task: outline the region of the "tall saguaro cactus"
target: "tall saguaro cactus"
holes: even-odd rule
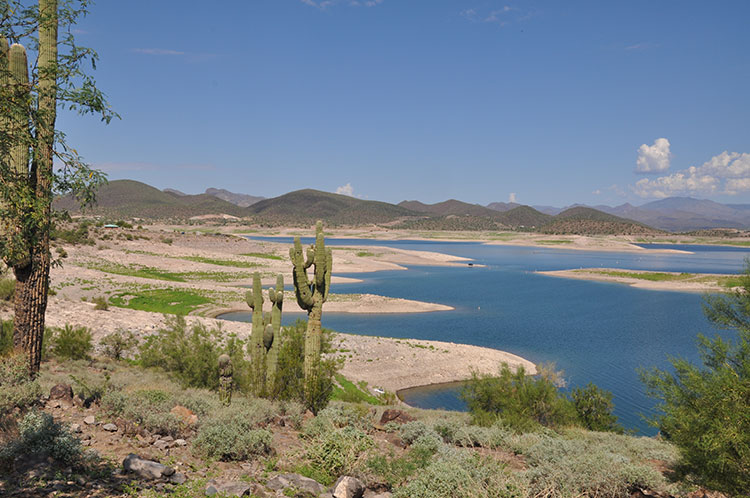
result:
[[[293,277],[297,301],[300,307],[308,312],[308,321],[305,339],[305,348],[304,369],[306,382],[312,380],[315,372],[315,366],[320,361],[321,347],[321,321],[323,304],[327,299],[330,287],[332,264],[332,250],[325,247],[322,222],[318,221],[316,225],[316,242],[308,248],[305,257],[299,237],[295,238],[294,245],[290,250],[290,258],[294,266]],[[314,265],[313,278],[311,282],[308,276],[307,269]]]
[[[36,213],[38,218],[28,263],[13,267],[16,279],[14,346],[21,348],[28,354],[31,371],[37,372],[41,363],[42,344],[48,296],[49,274],[51,261],[49,252],[52,196],[53,162],[57,97],[58,57],[58,0],[39,0],[38,102],[31,176],[35,191]]]
[[[252,317],[252,325],[250,345],[249,344],[253,373],[253,382],[255,391],[257,395],[262,395],[264,391],[265,373],[265,347],[264,342],[265,322],[263,312],[263,299],[260,274],[256,271],[253,275],[253,289],[246,292],[246,301],[249,307],[253,310]]]
[[[266,384],[269,391],[274,388],[277,369],[279,352],[282,343],[281,328],[281,319],[284,295],[284,282],[283,275],[279,274],[277,277],[276,287],[268,289],[269,299],[272,304],[272,308],[270,316],[270,322],[266,326],[265,342],[266,352]]]

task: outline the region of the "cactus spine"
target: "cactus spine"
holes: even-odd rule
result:
[[[300,307],[308,312],[308,321],[305,339],[305,350],[304,367],[306,384],[313,380],[316,367],[320,359],[321,343],[321,328],[322,306],[327,299],[330,286],[332,265],[332,250],[325,247],[322,222],[318,221],[316,225],[316,243],[308,248],[305,258],[299,237],[295,238],[294,245],[290,250],[290,258],[294,266],[293,277],[297,301]],[[314,265],[314,274],[312,283],[309,279],[307,270]]]
[[[283,275],[277,275],[276,288],[269,288],[268,292],[270,301],[272,304],[272,310],[270,316],[270,322],[266,327],[266,336],[270,336],[269,341],[265,344],[267,353],[266,356],[266,385],[269,390],[273,390],[275,386],[275,381],[277,369],[279,352],[282,344],[281,327],[281,319],[284,295],[284,282]]]

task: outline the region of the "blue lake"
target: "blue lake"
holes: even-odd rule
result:
[[[535,362],[554,362],[564,372],[569,388],[593,383],[613,393],[616,414],[624,426],[644,434],[655,433],[641,417],[652,413],[654,402],[646,396],[636,370],[642,367],[668,368],[668,356],[684,357],[698,362],[695,340],[697,334],[735,336],[732,332],[716,331],[703,316],[701,294],[639,290],[619,284],[564,279],[539,275],[534,271],[597,267],[688,272],[739,273],[750,250],[709,246],[667,246],[694,252],[690,254],[590,252],[559,249],[488,245],[472,242],[376,241],[365,239],[326,239],[330,246],[362,245],[433,251],[470,258],[485,267],[438,267],[414,266],[405,271],[390,271],[360,274],[339,274],[334,274],[362,278],[362,283],[336,284],[333,293],[368,293],[445,304],[455,307],[454,311],[412,314],[323,314],[323,326],[346,333],[436,340],[478,345],[512,352]],[[407,403],[425,408],[466,409],[458,394],[461,386],[449,385],[401,391],[401,396]],[[249,321],[249,313],[237,313],[222,318]],[[252,237],[257,240],[291,243],[291,239]],[[291,322],[300,316],[286,313],[284,322]]]

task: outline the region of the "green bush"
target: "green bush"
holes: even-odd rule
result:
[[[67,359],[86,359],[93,348],[91,332],[85,327],[74,327],[66,324],[63,328],[55,329],[52,338],[52,353],[56,356]]]
[[[102,296],[100,296],[92,298],[92,302],[96,305],[94,309],[98,311],[107,311],[109,308],[108,303],[106,297]]]
[[[480,498],[484,497],[511,498],[527,496],[523,480],[513,475],[500,463],[490,458],[483,458],[471,452],[445,447],[430,464],[420,471],[404,486],[395,490],[394,498]]]
[[[712,339],[699,334],[697,343],[703,365],[697,366],[683,359],[671,359],[672,371],[654,370],[640,372],[650,394],[660,401],[658,415],[652,420],[663,436],[679,448],[681,458],[677,469],[678,475],[700,485],[734,495],[744,496],[750,488],[750,419],[748,405],[750,398],[750,262],[746,260],[745,272],[740,278],[741,287],[730,294],[705,297],[704,311],[708,319],[718,327],[737,331],[737,342],[725,340],[718,336]]]
[[[618,436],[602,439],[584,437],[572,439],[557,436],[540,436],[536,443],[522,451],[530,468],[523,474],[528,480],[531,496],[546,496],[552,498],[560,498],[576,496],[629,497],[632,487],[662,491],[666,485],[665,479],[653,466],[624,451]]]
[[[252,400],[238,399],[233,401],[231,407],[224,407],[219,410],[202,425],[194,442],[196,450],[204,456],[227,461],[237,461],[246,460],[258,455],[270,453],[271,449],[272,436],[270,432],[259,427],[268,423],[274,413],[272,405],[264,400]]]
[[[122,359],[124,355],[127,355],[138,343],[137,339],[131,331],[122,330],[118,330],[103,337],[100,343],[104,354],[108,357],[117,360]]]
[[[102,397],[100,405],[108,415],[115,417],[119,417],[134,423],[152,433],[156,433],[175,437],[181,434],[185,428],[181,420],[169,411],[177,404],[172,395],[164,391],[148,389],[129,392],[114,390],[107,391]]]
[[[303,320],[298,320],[292,325],[283,329],[284,341],[279,352],[276,381],[271,393],[271,397],[276,399],[297,401],[303,404],[314,413],[317,413],[327,405],[333,392],[334,376],[339,366],[339,361],[324,356],[331,351],[331,340],[332,332],[327,329],[322,329],[321,346],[322,358],[316,366],[316,373],[308,386],[305,385],[304,364],[304,339],[307,323]]]
[[[31,411],[25,415],[19,425],[19,435],[17,439],[12,440],[0,448],[0,460],[10,464],[16,457],[21,456],[27,458],[32,455],[47,456],[62,464],[73,465],[80,463],[82,455],[80,440],[73,436],[65,427],[54,421],[53,417],[47,413],[36,411]]]
[[[465,387],[461,396],[466,402],[475,420],[483,425],[490,425],[500,418],[504,424],[520,432],[531,430],[539,426],[556,427],[574,424],[576,420],[575,410],[571,402],[560,392],[553,379],[548,376],[528,376],[524,368],[520,367],[513,373],[507,364],[503,363],[498,377],[472,373],[472,379]]]
[[[584,388],[577,388],[572,391],[571,396],[580,424],[587,429],[597,431],[605,431],[619,433],[624,433],[624,428],[617,423],[617,418],[612,412],[614,406],[612,402],[612,393],[601,389],[592,383],[590,383]]]
[[[326,485],[332,484],[340,475],[348,473],[357,468],[366,451],[376,445],[368,434],[354,427],[344,427],[321,434],[311,439],[306,446],[305,457],[308,463],[307,467],[301,469],[302,473]]]
[[[32,378],[29,371],[26,357],[22,354],[14,354],[12,355],[0,356],[0,414],[5,414],[10,413],[13,408],[24,409],[38,400],[41,395],[41,388],[38,381]]]

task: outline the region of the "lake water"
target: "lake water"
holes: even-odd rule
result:
[[[750,250],[710,246],[670,247],[694,251],[690,254],[590,252],[561,249],[487,245],[473,242],[377,241],[365,239],[326,239],[330,246],[362,245],[433,251],[470,258],[485,267],[440,267],[414,266],[405,271],[390,271],[360,274],[336,274],[363,279],[361,283],[335,284],[335,293],[368,293],[445,304],[455,307],[455,311],[409,314],[368,314],[324,313],[323,326],[346,333],[435,340],[478,345],[512,352],[535,362],[553,362],[564,372],[569,388],[593,383],[614,393],[615,413],[624,426],[644,434],[656,432],[642,419],[642,414],[651,414],[654,403],[645,393],[636,370],[642,367],[668,368],[667,357],[671,355],[698,361],[695,339],[697,333],[733,337],[734,333],[714,330],[703,315],[701,294],[639,290],[620,284],[565,279],[538,275],[534,271],[595,267],[686,272],[736,273],[742,270],[744,258],[750,256]],[[408,390],[400,393],[406,403],[425,408],[466,409],[459,396],[460,386],[454,384]],[[222,318],[249,321],[249,313],[237,313]],[[252,237],[257,240],[291,243],[291,239]],[[284,313],[284,323],[293,322],[299,315]]]

